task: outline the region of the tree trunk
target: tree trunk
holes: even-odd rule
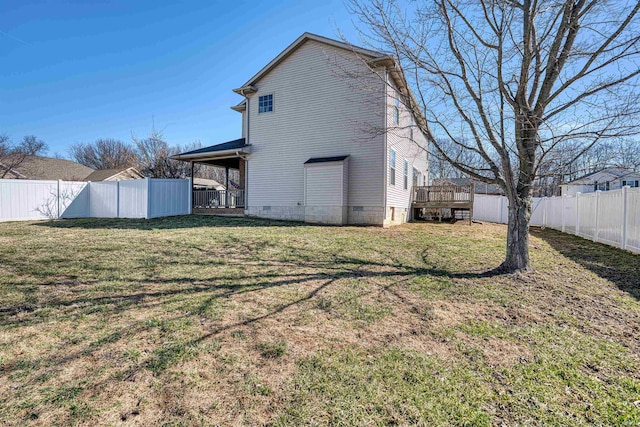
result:
[[[532,212],[532,197],[527,197],[523,199],[517,198],[509,201],[506,258],[502,265],[502,269],[508,272],[523,272],[531,270],[530,264],[528,243],[529,239],[529,223]]]

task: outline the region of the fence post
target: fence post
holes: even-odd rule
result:
[[[578,191],[575,196],[576,209],[576,217],[575,234],[579,236],[580,225],[580,221],[579,202],[579,196],[582,194]]]
[[[565,225],[565,196],[561,196],[561,230],[564,234],[566,226]]]
[[[595,228],[594,232],[593,241],[596,242],[598,241],[599,229],[599,217],[598,213],[599,207],[599,200],[601,191],[597,189],[595,196],[595,213],[594,211],[595,218],[594,222],[595,224]]]
[[[193,199],[192,201],[193,195],[193,182],[192,178],[188,178],[188,213],[192,215],[193,203]]]
[[[116,194],[116,218],[120,218],[120,182],[118,179],[116,182]]]
[[[151,179],[148,177],[144,179],[146,179],[147,189],[147,195],[146,199],[147,203],[147,211],[145,215],[145,219],[149,219],[150,218],[151,208]]]
[[[628,211],[627,213],[628,207],[628,191],[629,186],[622,186],[622,220],[621,247],[624,251],[627,246],[627,233]]]
[[[61,180],[58,180],[57,183],[57,218],[55,219],[60,219],[61,213],[61,200],[60,202],[61,196]]]

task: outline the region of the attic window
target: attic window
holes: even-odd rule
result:
[[[273,110],[273,94],[268,94],[270,95],[264,95],[259,97],[259,113],[270,112],[274,111]]]

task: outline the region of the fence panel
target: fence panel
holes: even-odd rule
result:
[[[534,226],[545,226],[617,247],[640,253],[640,188],[625,188],[625,189],[571,196],[542,198],[533,198],[533,211],[530,224]],[[474,219],[502,223],[508,223],[507,202],[505,196],[476,195],[474,201]]]
[[[640,188],[627,188],[626,219],[626,249],[631,251],[640,253]]]
[[[147,218],[147,210],[148,186],[146,180],[130,180],[128,181],[119,181],[119,210],[118,214],[120,218]]]
[[[166,216],[185,215],[190,213],[190,196],[191,188],[189,180],[179,180],[151,179],[149,182],[149,205],[148,218],[152,218]]]
[[[506,197],[500,196],[481,195],[477,194],[474,195],[473,216],[474,218],[479,220],[499,223],[502,222],[506,222],[507,215],[503,216],[505,213],[505,209],[501,208],[501,204],[507,204]]]
[[[69,182],[63,181],[61,183],[60,200],[61,209],[59,218],[84,218],[90,216],[89,203],[89,197],[90,189],[88,183],[84,182]],[[54,219],[58,217],[51,217]]]
[[[550,197],[545,199],[544,204],[545,204],[544,208],[546,212],[545,218],[547,227],[553,228],[558,230],[562,230],[564,216],[564,212],[563,197]]]
[[[564,225],[564,232],[574,234],[576,233],[577,207],[577,196],[570,196],[568,197],[563,197]]]
[[[545,208],[545,198],[533,198],[532,215],[530,221],[530,225],[537,226],[541,226],[544,224]]]
[[[597,238],[596,240],[613,246],[622,247],[623,228],[622,219],[621,214],[624,208],[623,203],[623,191],[605,191],[598,194],[597,213],[597,221],[598,225],[597,232]]]
[[[90,182],[89,207],[90,217],[99,218],[116,218],[118,215],[118,200],[117,181],[112,181],[110,182]]]
[[[584,238],[590,239],[594,239],[596,228],[596,196],[595,192],[590,194],[581,194],[577,199],[578,218],[577,235]]]
[[[0,221],[17,220],[25,220],[48,219],[50,214],[57,214],[58,208],[57,203],[58,181],[11,180],[0,180]]]

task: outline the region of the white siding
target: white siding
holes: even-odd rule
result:
[[[322,163],[307,165],[305,168],[305,181],[306,185],[305,194],[305,206],[343,206],[343,191],[344,187],[343,172],[343,166],[342,162],[334,162],[330,163]]]
[[[314,223],[343,224],[348,223],[348,209],[346,205],[348,198],[348,158],[342,162],[334,162],[306,164],[304,169],[305,179],[305,221]]]
[[[427,146],[425,136],[414,126],[413,141],[410,136],[411,113],[399,101],[399,124],[395,123],[394,111],[396,96],[396,91],[394,86],[391,82],[387,87],[387,122],[386,173],[386,224],[394,224],[408,220],[410,211],[412,179],[412,171],[414,167],[428,178]],[[391,185],[388,175],[390,170],[390,154],[392,149],[396,152],[395,177],[395,185]],[[404,189],[404,160],[408,161],[408,182],[407,189]],[[391,220],[391,207],[394,207],[394,220]],[[418,185],[424,185],[421,181]]]
[[[344,76],[344,68],[364,70],[363,66],[350,52],[308,40],[272,71],[253,85],[259,90],[249,98],[249,142],[252,146],[252,153],[248,161],[248,212],[259,212],[261,207],[268,206],[271,211],[279,211],[278,207],[291,207],[283,210],[293,213],[294,219],[302,219],[304,199],[304,162],[313,157],[349,155],[348,206],[373,206],[382,208],[384,204],[384,147],[382,135],[371,135],[372,126],[379,128],[383,125],[384,87],[380,79],[371,79],[362,87],[354,87],[355,81]],[[266,94],[273,94],[273,112],[258,114],[258,98]]]
[[[601,171],[571,184],[563,184],[561,188],[563,196],[572,196],[579,192],[582,193],[591,193],[596,191],[595,186],[596,182],[602,185],[606,185],[606,182],[609,182],[609,191],[621,189],[623,186],[623,181],[631,181],[640,180],[640,174],[630,174],[619,178],[605,171]]]

